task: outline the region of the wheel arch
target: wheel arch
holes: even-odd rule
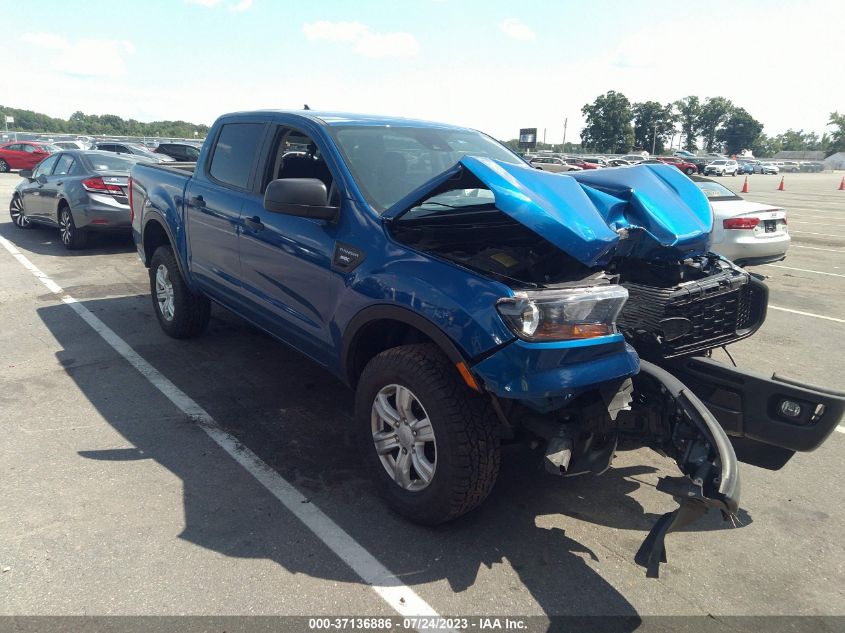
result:
[[[144,220],[141,236],[141,242],[144,254],[143,263],[148,269],[156,249],[165,245],[170,247],[174,255],[178,269],[186,283],[191,286],[190,279],[185,268],[173,238],[164,219],[156,215],[151,215]]]
[[[63,207],[67,207],[72,212],[71,206],[68,200],[64,197],[60,197],[56,204],[55,219],[58,224],[60,220],[60,214]]]
[[[406,308],[393,305],[376,305],[363,309],[348,324],[343,339],[341,358],[341,368],[347,383],[354,388],[364,368],[371,359],[383,351],[405,344],[428,342],[435,344],[449,359],[456,366],[463,363],[466,368],[466,359],[453,340],[435,324],[424,317]]]

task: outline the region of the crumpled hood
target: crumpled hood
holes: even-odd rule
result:
[[[653,164],[558,174],[486,158],[466,156],[459,162],[493,192],[496,207],[587,266],[600,266],[616,254],[648,259],[679,259],[708,252],[713,221],[713,215],[708,200],[693,182],[673,166]]]

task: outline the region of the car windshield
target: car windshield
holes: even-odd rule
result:
[[[726,164],[727,161],[723,160],[716,160],[711,163],[711,164],[716,165],[721,165]]]
[[[523,160],[498,142],[483,134],[469,130],[435,128],[380,126],[345,126],[329,128],[353,176],[370,204],[380,213],[429,180],[452,167],[465,155],[493,158],[505,162],[524,165]],[[452,208],[481,202],[477,197],[466,202],[463,198],[474,198],[462,195],[459,200],[443,201],[441,208]],[[440,202],[439,196],[432,201]]]
[[[708,199],[722,198],[720,199],[741,199],[736,194],[721,184],[711,181],[696,181],[696,184]]]
[[[130,171],[131,167],[137,163],[137,160],[128,158],[124,155],[119,155],[111,153],[92,153],[85,155],[91,164],[92,169],[99,172],[116,171]]]

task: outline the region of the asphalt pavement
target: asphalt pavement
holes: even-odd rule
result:
[[[418,527],[391,513],[372,491],[354,447],[351,424],[353,394],[324,370],[215,305],[210,330],[197,340],[173,341],[161,332],[153,312],[146,273],[128,236],[97,236],[85,251],[66,252],[53,229],[16,229],[4,212],[0,226],[0,398],[2,505],[0,516],[0,614],[57,615],[275,615],[394,615],[410,602],[443,615],[711,615],[845,615],[845,550],[841,537],[845,511],[845,493],[839,479],[845,448],[845,433],[837,432],[815,453],[798,455],[778,473],[743,465],[742,509],[738,526],[711,515],[667,539],[668,559],[658,580],[648,579],[632,557],[653,522],[676,504],[654,488],[658,476],[676,473],[673,462],[645,449],[620,454],[612,470],[600,477],[556,478],[546,475],[524,447],[508,447],[494,493],[478,511],[437,529]],[[842,342],[845,327],[845,191],[836,191],[842,174],[786,174],[784,192],[776,189],[781,177],[750,175],[748,199],[786,207],[793,243],[786,261],[752,269],[769,277],[771,310],[760,333],[729,348],[738,364],[844,390]],[[18,175],[0,173],[0,203],[6,209]],[[183,403],[194,403],[214,421],[209,431]],[[744,179],[727,177],[719,180],[738,191]]]

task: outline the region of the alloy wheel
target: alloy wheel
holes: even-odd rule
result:
[[[14,224],[21,228],[25,228],[30,225],[30,221],[25,214],[19,197],[15,196],[12,200],[10,206],[10,210],[11,218]]]
[[[61,240],[64,245],[68,245],[72,242],[75,229],[73,224],[72,217],[69,210],[65,209],[61,213],[59,225]]]
[[[174,292],[173,285],[169,277],[169,270],[162,264],[157,268],[155,280],[156,296],[158,307],[161,315],[168,322],[173,320],[175,313]]]
[[[374,446],[384,469],[397,485],[408,491],[420,491],[429,486],[433,480],[437,465],[437,450],[434,432],[427,414],[420,401],[409,388],[397,384],[392,384],[384,387],[378,392],[372,404],[371,425]]]

